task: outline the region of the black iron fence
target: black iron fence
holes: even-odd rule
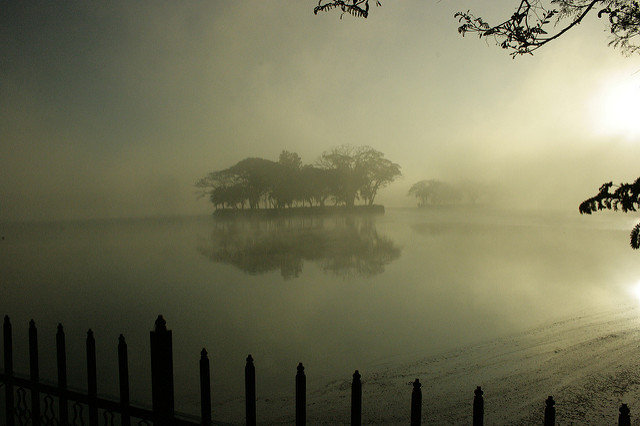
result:
[[[99,397],[97,393],[97,371],[95,341],[92,330],[88,330],[86,342],[87,378],[87,392],[68,389],[65,338],[62,325],[58,325],[56,337],[57,385],[49,384],[40,380],[39,371],[37,330],[33,319],[29,325],[29,377],[14,374],[12,328],[9,317],[5,315],[3,329],[4,355],[4,368],[0,374],[0,384],[4,389],[4,413],[0,413],[0,422],[7,426],[24,425],[45,426],[106,425],[112,426],[149,425],[168,426],[227,425],[221,422],[212,420],[209,359],[206,350],[202,348],[200,360],[200,382],[201,410],[200,419],[191,419],[175,414],[174,399],[172,333],[162,316],[157,317],[154,330],[150,332],[152,391],[152,409],[135,406],[130,402],[127,345],[124,337],[120,334],[118,346],[119,400]],[[245,373],[246,426],[257,425],[256,406],[256,374],[253,357],[249,355],[246,360]],[[306,380],[304,366],[299,363],[295,379],[295,425],[305,425],[307,421],[306,408]],[[362,425],[362,385],[360,372],[355,370],[351,387],[351,425]],[[421,384],[417,378],[413,383],[411,399],[410,425],[415,426],[422,425],[422,399]],[[472,426],[482,426],[484,422],[484,402],[482,388],[477,386],[473,401]],[[544,426],[555,426],[556,411],[554,398],[550,395],[545,402]],[[622,404],[619,410],[618,426],[630,426],[630,410],[626,404]]]

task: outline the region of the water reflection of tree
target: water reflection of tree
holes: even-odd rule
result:
[[[399,257],[402,250],[389,238],[379,234],[376,229],[374,216],[346,216],[324,217],[292,217],[273,219],[244,219],[217,221],[208,239],[202,239],[197,250],[212,261],[233,265],[250,274],[261,274],[279,269],[284,278],[298,277],[302,271],[304,261],[316,261],[324,271],[340,276],[372,276],[383,272],[385,266]]]

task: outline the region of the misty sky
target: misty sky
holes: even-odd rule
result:
[[[469,9],[493,22],[509,17],[518,1],[460,0],[387,0],[365,20],[332,13],[313,16],[314,0],[216,1],[3,2],[0,11],[0,220],[108,217],[207,213],[213,209],[206,199],[196,200],[193,184],[210,171],[225,168],[246,157],[255,156],[276,160],[282,149],[298,152],[305,163],[313,163],[323,151],[340,144],[370,145],[401,165],[404,177],[381,192],[379,201],[389,206],[415,205],[405,192],[417,180],[431,178],[456,181],[470,178],[502,187],[505,200],[521,206],[561,208],[577,212],[578,202],[594,194],[603,181],[631,181],[640,175],[637,159],[640,153],[640,56],[628,58],[608,46],[606,26],[594,16],[565,36],[531,56],[512,59],[507,52],[472,35],[459,36],[453,13]]]

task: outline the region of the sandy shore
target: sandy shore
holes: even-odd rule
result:
[[[361,372],[363,385],[363,424],[409,424],[410,398],[413,381],[418,377],[423,386],[423,424],[471,424],[473,391],[479,384],[485,392],[485,425],[526,425],[543,423],[544,400],[552,394],[557,404],[557,425],[586,425],[617,424],[618,409],[621,403],[627,403],[631,410],[632,424],[640,424],[640,308],[624,307],[612,312],[589,313],[536,328],[523,333],[469,347],[460,348],[440,355],[402,364],[389,362]],[[330,382],[323,387],[308,389],[308,424],[345,424],[349,422],[350,380]],[[292,424],[293,400],[258,400],[260,424]]]

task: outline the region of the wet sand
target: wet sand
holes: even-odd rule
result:
[[[640,424],[640,309],[628,306],[609,312],[588,313],[535,328],[526,332],[447,352],[440,355],[403,363],[389,362],[361,371],[363,387],[363,424],[409,425],[412,383],[417,377],[422,384],[423,400],[423,424],[471,424],[472,400],[477,385],[485,391],[485,425],[518,425],[543,424],[544,400],[551,394],[555,398],[557,412],[556,425],[588,425],[617,424],[619,405],[626,402],[631,410],[632,424]],[[349,424],[350,380],[343,380],[308,390],[308,424]],[[293,424],[293,399],[258,400],[259,424]]]

